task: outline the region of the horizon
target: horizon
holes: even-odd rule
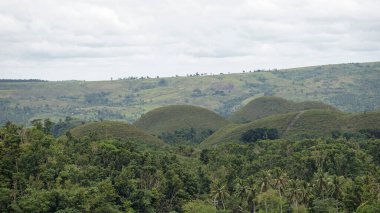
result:
[[[136,80],[153,79],[176,78],[185,77],[183,78],[190,77],[212,76],[219,75],[228,75],[239,74],[259,72],[263,72],[284,71],[288,71],[294,69],[314,67],[323,66],[337,65],[356,64],[380,63],[380,61],[367,61],[363,62],[355,62],[339,63],[325,64],[321,64],[305,66],[298,67],[280,68],[263,69],[247,70],[242,70],[239,72],[217,73],[199,73],[198,72],[192,73],[188,73],[185,75],[162,76],[132,76],[116,77],[118,78],[111,77],[107,79],[90,80],[82,79],[70,79],[54,80],[34,78],[24,78],[26,79],[18,78],[0,78],[0,84],[2,80],[3,81],[32,81],[49,82],[53,82],[76,81],[86,81],[90,82],[105,81],[129,80]],[[197,73],[198,73],[200,75],[196,76]]]

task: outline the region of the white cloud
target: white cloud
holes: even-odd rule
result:
[[[380,2],[373,0],[348,0],[342,1],[320,0],[206,0],[150,0],[145,1],[129,0],[14,0],[0,2],[0,78],[82,79],[95,80],[131,76],[149,75],[172,76],[178,74],[201,72],[225,73],[260,68],[279,68],[320,64],[380,60],[380,12]]]

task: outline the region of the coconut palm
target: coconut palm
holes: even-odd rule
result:
[[[344,178],[342,177],[334,176],[331,178],[331,182],[329,183],[330,193],[330,194],[334,199],[339,200],[342,198],[343,194],[343,189],[342,189]]]
[[[279,193],[280,198],[281,200],[284,194],[285,190],[285,189],[288,179],[288,178],[287,174],[280,169],[279,168],[275,170],[274,169],[273,178],[273,185]],[[280,203],[280,211],[281,213],[283,212],[282,207],[282,203]]]
[[[301,194],[301,189],[300,191],[299,185],[300,185],[298,180],[290,180],[288,183],[287,192],[288,198],[292,203],[294,205],[297,207],[300,202]]]
[[[267,191],[271,188],[271,184],[270,184],[272,180],[271,178],[271,174],[269,170],[264,171],[260,172],[259,179],[260,193],[263,193]],[[267,207],[267,202],[265,199],[265,203],[264,203],[266,211],[267,213],[268,205]]]
[[[323,198],[325,198],[327,189],[328,189],[328,185],[329,181],[328,173],[324,173],[320,168],[314,175],[314,184],[316,195],[316,196],[320,196]]]
[[[219,210],[220,206],[224,207],[223,208],[224,211],[225,209],[225,201],[226,199],[229,195],[225,185],[221,182],[218,180],[217,180],[213,183],[211,192],[212,194],[214,206],[215,205]]]

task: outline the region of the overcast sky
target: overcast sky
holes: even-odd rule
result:
[[[321,64],[380,61],[380,0],[142,0],[0,0],[0,78],[35,78],[51,80],[95,80],[134,76],[165,76],[184,75],[197,72],[204,73],[239,72],[246,70],[295,67]]]

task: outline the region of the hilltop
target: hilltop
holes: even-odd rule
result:
[[[172,144],[183,142],[198,144],[217,130],[222,127],[228,124],[229,122],[216,113],[201,107],[185,105],[172,105],[155,109],[145,114],[139,119],[134,124],[138,127],[154,135],[156,135],[161,139],[167,143]]]
[[[292,112],[297,112],[310,109],[328,109],[333,110],[335,108],[323,103],[314,101],[296,102],[290,101],[282,98],[276,97],[261,97],[251,101],[243,107],[231,115],[230,120],[234,122],[241,123],[246,123],[272,115],[281,114]]]
[[[193,105],[203,107],[216,112],[224,117],[228,117],[239,108],[256,98],[264,96],[275,96],[298,102],[305,101],[318,101],[332,106],[347,112],[357,112],[372,111],[380,108],[380,62],[316,66],[281,70],[248,72],[235,74],[224,74],[201,76],[162,78],[148,78],[140,79],[132,78],[109,81],[88,82],[84,81],[44,82],[5,81],[0,83],[0,110],[4,113],[0,113],[0,123],[4,123],[8,120],[29,126],[31,120],[49,118],[55,121],[69,116],[88,121],[104,119],[134,122],[143,114],[153,109],[167,105]]]
[[[113,139],[128,140],[132,140],[137,142],[146,144],[151,145],[156,145],[161,146],[165,144],[157,138],[152,136],[149,134],[144,132],[133,125],[124,122],[112,121],[101,121],[99,122],[93,122],[81,125],[74,128],[69,131],[73,137],[78,138],[87,136],[96,140]]]
[[[251,129],[262,128],[273,128],[278,130],[281,138],[294,138],[317,137],[331,137],[334,131],[343,132],[355,132],[367,129],[380,129],[380,112],[372,112],[356,114],[345,113],[335,110],[312,109],[303,111],[283,114],[273,115],[244,124],[232,124],[220,129],[200,144],[203,147],[211,147],[233,142],[242,143],[241,138],[242,134]]]

